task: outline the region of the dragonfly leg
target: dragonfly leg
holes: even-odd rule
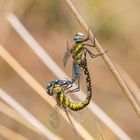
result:
[[[94,41],[93,45],[87,44],[83,44],[86,46],[92,47],[96,47],[95,39],[96,39],[94,34]],[[88,38],[87,36],[88,40],[90,39],[89,34],[89,30],[88,32]]]
[[[108,52],[108,50],[105,51],[105,52],[97,54],[96,55],[92,53],[92,52],[87,49],[86,50],[91,57],[94,58],[95,58],[104,54]]]
[[[79,77],[78,80],[78,87],[74,89],[70,90],[67,91],[67,93],[75,92],[79,92],[80,90],[80,76],[77,77]]]
[[[102,55],[108,52],[108,50],[105,51],[105,52],[94,55],[94,59],[95,58],[99,56],[103,56]]]
[[[64,89],[65,90],[67,90],[73,86],[72,84],[68,84]]]

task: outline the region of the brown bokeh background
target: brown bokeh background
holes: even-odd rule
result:
[[[56,78],[53,74],[39,59],[8,23],[5,17],[7,12],[14,12],[22,22],[28,30],[48,53],[59,66],[71,77],[72,66],[70,61],[65,69],[62,62],[66,46],[67,39],[70,43],[72,40],[72,36],[77,32],[84,32],[62,0],[18,0],[12,1],[4,0],[0,0],[0,43],[5,46],[5,47],[29,73],[45,87],[48,82]],[[131,77],[137,84],[139,87],[140,83],[140,47],[139,49],[140,43],[140,1],[136,0],[123,0],[125,1],[117,0],[110,0],[106,1],[100,0],[73,0],[74,4],[90,28],[95,34],[97,39],[101,44],[105,50],[108,49],[108,56],[110,57],[114,64],[119,64]],[[88,62],[93,84],[94,93],[93,100],[134,140],[140,140],[140,121],[109,70],[101,58],[94,59],[88,58]],[[0,60],[0,86],[27,109],[51,130],[65,139],[70,140],[72,139],[79,140],[83,138],[75,136],[72,130],[67,123],[63,120],[61,129],[53,129],[48,120],[49,116],[53,109],[38,96],[17,74],[1,57]],[[36,134],[27,128],[9,118],[0,112],[0,123],[18,132],[32,140],[43,140],[44,138]],[[95,116],[86,108],[85,114],[85,118],[82,124],[96,139],[101,139],[95,123]],[[104,124],[100,123],[103,132],[107,140],[116,140],[118,139]],[[81,88],[85,91],[85,86],[83,82]],[[95,49],[90,50],[97,53]],[[0,137],[0,139],[5,140],[4,138]]]

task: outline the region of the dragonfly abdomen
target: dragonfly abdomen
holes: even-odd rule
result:
[[[78,111],[83,109],[83,108],[87,106],[88,105],[83,102],[78,102],[80,103],[70,103],[69,108],[74,111]]]
[[[55,100],[57,100],[57,104],[60,106],[63,106],[64,108],[68,107],[69,109],[74,111],[78,111],[82,109],[88,105],[89,103],[89,98],[86,98],[86,100],[82,102],[71,102],[69,98],[65,95],[62,93],[61,93],[57,95],[57,99]]]
[[[88,69],[86,58],[84,62],[83,60],[82,66],[84,73],[86,77],[87,93],[87,98],[86,99],[88,105],[92,97],[92,87],[90,75]]]

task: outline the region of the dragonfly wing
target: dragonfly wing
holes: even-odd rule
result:
[[[68,108],[63,108],[68,118],[72,128],[76,135],[79,136],[79,134],[72,121],[69,115],[69,113],[67,109]]]
[[[85,113],[86,115],[85,110],[75,111],[69,110],[69,112],[74,118],[78,123],[82,123],[83,122],[85,118]]]
[[[50,114],[49,119],[49,121],[52,126],[52,127],[56,129],[56,128],[60,128],[61,124],[60,126],[60,120],[61,122],[60,116],[58,110],[58,108],[57,108]]]
[[[70,56],[70,53],[67,51],[64,56],[63,58],[63,62],[64,66],[65,67]]]
[[[63,63],[65,67],[68,60],[69,56],[70,57],[71,54],[68,43],[67,41],[67,52],[66,50],[65,54],[63,58]]]

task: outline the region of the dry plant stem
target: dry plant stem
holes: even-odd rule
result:
[[[140,89],[133,79],[132,78],[119,64],[115,64],[115,65],[117,68],[120,74],[128,87],[136,100],[138,103],[139,105],[140,103]]]
[[[139,118],[140,116],[140,109],[137,103],[131,94],[131,93],[126,85],[122,79],[114,66],[106,54],[105,54],[103,55],[102,56],[102,57],[104,61],[105,62],[112,73],[120,86],[123,91],[131,104],[133,107]],[[69,8],[76,18],[77,20],[83,28],[85,31],[85,32],[89,34],[90,39],[93,44],[94,44],[94,35],[88,27],[87,25],[76,9],[72,3],[71,0],[64,0],[64,1]],[[103,53],[104,52],[103,49],[97,40],[95,38],[96,48],[97,49],[99,53]]]
[[[101,136],[102,140],[105,140],[105,138],[100,126],[98,122],[99,121],[96,121],[96,125],[98,129]]]
[[[23,39],[29,48],[33,50],[33,51],[38,57],[51,71],[57,78],[62,79],[65,77],[69,78],[63,71],[48,54],[33,37],[29,32],[13,13],[9,13],[7,16],[7,19],[10,24],[15,30],[21,38],[22,39]],[[116,123],[101,109],[91,100],[89,107],[88,105],[89,110],[99,118],[107,127],[111,129],[114,134],[116,134],[117,137],[122,140],[129,140],[131,139]],[[85,94],[81,89],[80,94],[74,94],[81,100],[83,100],[86,96]],[[74,83],[73,87],[76,88],[76,86]]]
[[[18,122],[28,128],[36,133],[41,134],[38,130],[29,123],[17,112],[11,108],[7,105],[0,101],[0,112],[4,114],[14,120]]]
[[[61,138],[55,134],[53,133],[47,128],[29,112],[21,105],[15,100],[11,97],[10,97],[8,93],[7,93],[2,89],[0,87],[0,99],[1,99],[5,102],[11,107],[14,109],[31,124],[42,133],[42,134],[46,139],[53,140],[51,139],[56,140],[62,140],[62,138]]]
[[[41,86],[27,71],[12,57],[1,44],[0,47],[0,55],[19,75],[29,86],[37,92],[37,94],[39,94],[45,101],[49,103],[50,106],[54,107],[56,104],[55,100],[54,100],[48,95],[47,95],[45,90],[44,87]],[[79,134],[84,138],[82,139],[94,140],[93,136],[89,134],[89,133],[82,125],[78,123],[73,119],[73,122],[76,128],[78,128],[78,130]],[[63,118],[69,123],[70,123],[68,119],[62,110],[61,112],[60,112]]]
[[[12,130],[11,130],[8,128],[0,124],[0,135],[8,140],[30,140],[20,134]]]

